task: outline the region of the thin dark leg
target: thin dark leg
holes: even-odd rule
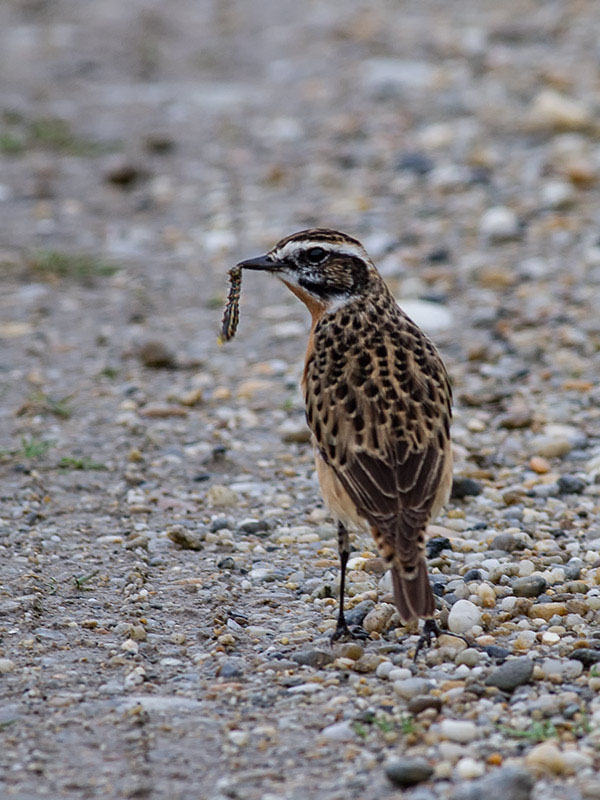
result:
[[[338,546],[340,557],[341,574],[340,583],[340,588],[339,611],[336,629],[331,639],[333,642],[341,638],[368,638],[368,633],[358,625],[349,627],[346,622],[344,614],[345,583],[346,581],[346,570],[350,552],[349,538],[347,530],[343,523],[338,522]]]
[[[415,653],[413,661],[416,662],[419,653],[423,647],[430,647],[432,636],[438,637],[443,634],[458,638],[465,642],[469,646],[473,646],[465,637],[451,632],[440,629],[433,618],[429,618],[424,621],[423,630],[416,647]]]

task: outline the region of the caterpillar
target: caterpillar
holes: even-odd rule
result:
[[[229,341],[235,336],[239,320],[239,304],[241,292],[242,274],[242,269],[236,265],[228,271],[230,286],[222,320],[221,331],[218,340],[219,344]]]

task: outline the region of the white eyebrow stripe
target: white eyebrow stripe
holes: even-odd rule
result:
[[[345,244],[340,244],[318,240],[305,240],[286,243],[281,249],[273,252],[273,256],[277,259],[283,259],[299,251],[304,251],[312,247],[318,247],[329,252],[334,252],[359,258],[365,261],[366,255],[364,249],[360,246],[349,243]]]

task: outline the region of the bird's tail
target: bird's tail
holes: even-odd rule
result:
[[[404,623],[420,618],[430,618],[434,616],[435,606],[435,600],[429,580],[425,559],[421,558],[415,568],[408,572],[404,571],[401,566],[395,565],[391,568],[395,604]]]

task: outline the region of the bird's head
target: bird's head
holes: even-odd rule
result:
[[[283,239],[264,255],[238,263],[239,268],[271,272],[282,281],[309,306],[325,309],[342,305],[364,293],[372,280],[378,273],[360,242],[346,234],[328,229],[312,229],[298,232]]]

